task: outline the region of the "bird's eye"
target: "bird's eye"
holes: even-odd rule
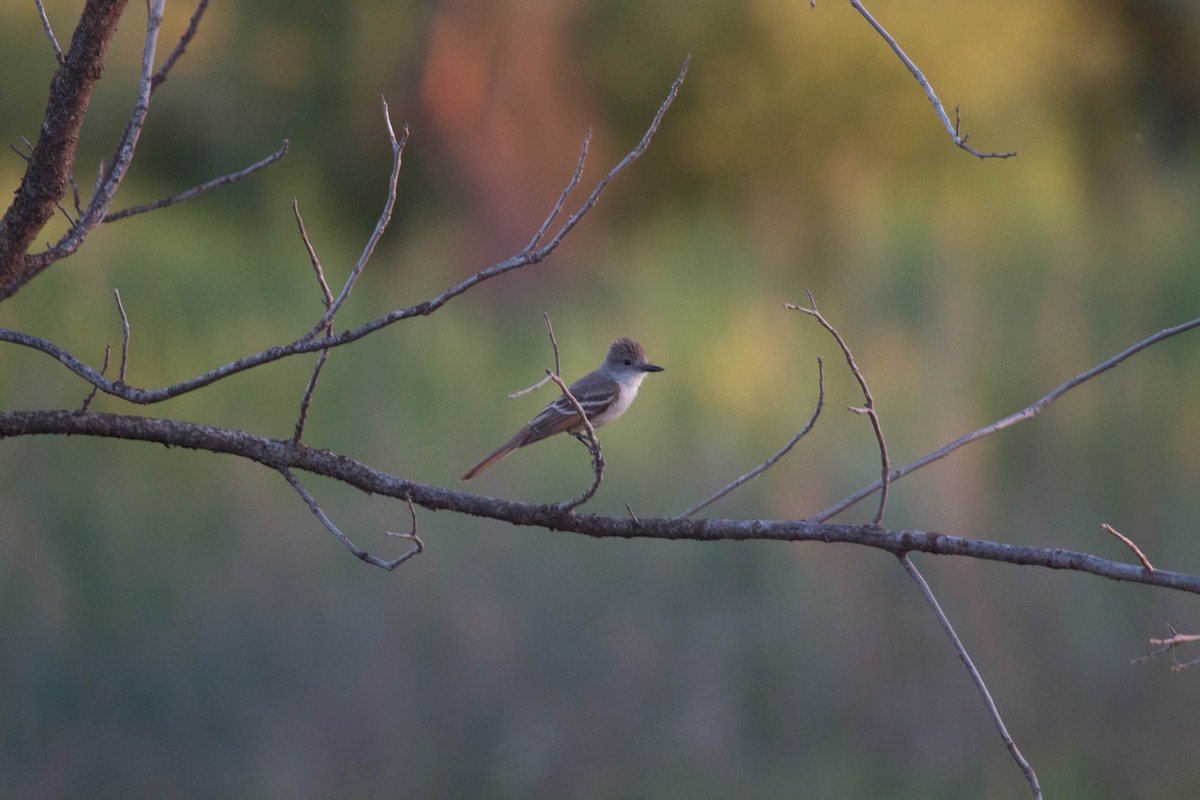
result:
[[[624,359],[623,364],[627,366],[633,365],[631,359]]]

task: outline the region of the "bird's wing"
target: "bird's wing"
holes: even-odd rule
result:
[[[545,407],[527,426],[529,433],[522,444],[528,444],[576,427],[581,421],[578,413],[568,397],[564,394]],[[589,418],[593,420],[609,408],[615,400],[619,388],[613,380],[592,374],[584,377],[570,386],[570,391]]]

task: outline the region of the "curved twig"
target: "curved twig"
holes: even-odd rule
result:
[[[807,423],[783,447],[761,464],[714,493],[704,500],[678,515],[677,519],[689,517],[725,496],[771,467],[792,449],[813,427],[823,407],[825,398],[823,379],[823,360],[818,356],[818,397],[816,405]]]

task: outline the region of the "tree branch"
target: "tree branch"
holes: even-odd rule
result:
[[[238,456],[277,469],[281,467],[328,477],[368,493],[408,500],[429,510],[444,510],[526,526],[573,532],[598,538],[645,538],[700,541],[747,540],[836,542],[870,547],[898,555],[914,551],[1085,573],[1108,579],[1200,594],[1200,576],[1111,561],[1089,554],[1054,548],[1020,546],[918,530],[887,530],[871,525],[845,525],[796,520],[743,520],[610,517],[592,514],[564,513],[554,504],[532,504],[475,495],[395,477],[337,453],[290,442],[201,424],[129,415],[48,410],[0,412],[0,439],[27,435],[82,435],[151,442],[167,446]]]
[[[867,10],[859,0],[850,0],[851,5],[858,11],[885,41],[914,77],[922,88],[948,133],[957,147],[981,159],[994,158],[1007,159],[1017,155],[1016,151],[1006,152],[981,152],[967,145],[969,135],[961,133],[959,110],[957,104],[955,122],[951,123],[942,103],[921,71],[907,55],[895,40]]]
[[[899,560],[906,571],[919,588],[946,635],[950,640],[958,656],[967,670],[1012,758],[1021,770],[1030,786],[1034,800],[1042,800],[1042,794],[1036,774],[1017,746],[1007,729],[984,680],[925,579],[906,554],[900,554]]]
[[[1145,349],[1164,340],[1200,327],[1200,317],[1184,323],[1161,331],[1135,344],[1107,360],[1065,382],[1043,397],[1026,407],[997,421],[958,438],[939,449],[925,455],[891,472],[887,480],[893,482],[933,462],[946,457],[959,448],[992,435],[1019,423],[1032,419],[1044,411],[1067,392],[1109,370]],[[883,480],[876,480],[821,512],[809,518],[814,521],[825,521],[840,513],[881,488]]]
[[[55,213],[58,203],[65,195],[68,175],[74,161],[81,126],[87,111],[94,88],[103,71],[108,44],[117,26],[128,0],[87,0],[64,61],[54,75],[39,136],[30,156],[22,183],[0,223],[0,300],[10,297],[30,278],[27,254],[37,236]]]

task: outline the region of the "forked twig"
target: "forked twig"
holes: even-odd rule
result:
[[[389,533],[389,535],[414,540],[414,546],[396,558],[389,560],[379,558],[356,546],[327,516],[313,497],[288,468],[277,466],[275,467],[298,494],[324,527],[340,541],[351,552],[362,561],[381,568],[387,571],[391,571],[423,550],[423,543],[415,533],[415,512],[414,515],[414,530],[411,535]]]
[[[897,469],[890,474],[889,480],[893,482],[933,462],[946,457],[956,450],[975,441],[985,438],[1019,423],[1034,418],[1069,391],[1111,369],[1145,349],[1167,339],[1200,327],[1200,317],[1170,328],[1165,329],[1144,339],[1094,367],[1068,380],[1032,404],[997,421],[965,435]],[[882,480],[875,480],[808,520],[819,522],[827,520],[880,489],[883,484]]]
[[[307,252],[319,287],[322,293],[322,300],[327,310],[332,306],[333,296],[326,280],[322,266],[309,237],[299,209],[297,199],[293,196],[291,203],[300,236]],[[300,443],[317,381],[330,353],[330,348],[326,347],[321,351],[309,380],[303,393],[292,439],[293,443]],[[332,317],[325,328],[326,335],[332,333]]]
[[[1042,800],[1042,794],[1036,774],[1015,743],[1005,725],[982,677],[928,584],[912,562],[907,553],[897,555],[903,567],[919,588],[964,665],[983,700],[1004,743],[1014,761],[1021,770],[1030,786],[1034,800]]]
[[[302,340],[310,340],[325,330],[348,297],[361,274],[365,268],[390,222],[396,201],[398,181],[403,159],[403,152],[410,132],[407,124],[403,127],[401,136],[397,138],[390,115],[390,111],[386,99],[381,96],[382,111],[393,155],[393,165],[388,181],[387,196],[382,213],[359,258],[349,274],[341,291],[320,321]]]
[[[792,449],[813,427],[823,407],[825,399],[823,381],[823,361],[819,356],[817,360],[818,370],[818,383],[819,391],[816,405],[807,423],[778,451],[761,464],[695,505],[678,515],[675,519],[681,519],[689,517],[720,499],[771,467]]]
[[[1170,636],[1164,639],[1151,638],[1149,642],[1153,645],[1160,645],[1159,648],[1144,655],[1131,660],[1131,664],[1139,664],[1146,663],[1170,651],[1173,661],[1171,670],[1176,672],[1200,664],[1200,659],[1196,659],[1186,662],[1179,662],[1176,657],[1175,648],[1183,644],[1200,642],[1200,635],[1178,633],[1173,626],[1168,625]]]
[[[858,11],[885,41],[919,83],[951,138],[956,146],[980,159],[993,158],[1005,159],[1018,155],[1015,151],[1002,153],[978,151],[967,144],[968,136],[960,132],[960,121],[957,105],[955,123],[951,122],[940,100],[921,71],[902,49],[896,41],[866,9],[860,0],[850,0],[851,5]]]
[[[806,290],[810,304],[807,308],[788,303],[782,304],[785,308],[807,314],[817,320],[820,325],[833,336],[840,348],[853,375],[859,384],[865,400],[865,407],[848,407],[852,412],[869,416],[878,443],[881,463],[881,480],[882,488],[879,505],[872,524],[880,525],[885,511],[889,487],[890,461],[881,423],[870,391],[864,375],[859,368],[848,345],[835,327],[824,318],[817,309],[814,298],[811,291]]]

